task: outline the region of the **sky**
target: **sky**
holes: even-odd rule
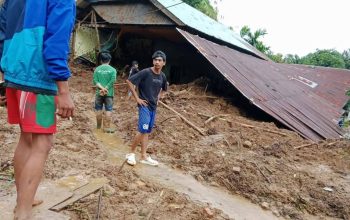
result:
[[[218,19],[223,24],[233,27],[237,33],[243,25],[248,25],[253,32],[258,29],[266,29],[268,34],[261,39],[274,53],[289,54],[296,54],[300,56],[304,56],[319,49],[335,49],[340,52],[350,48],[350,0],[222,0],[218,7],[219,15],[224,17]]]

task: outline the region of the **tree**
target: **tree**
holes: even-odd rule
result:
[[[288,54],[284,56],[283,61],[284,63],[293,64],[300,64],[301,60],[301,58],[297,55]]]
[[[346,69],[350,69],[350,49],[346,50],[342,53],[342,55],[343,59],[345,63],[345,67]]]
[[[208,16],[214,19],[215,20],[217,20],[217,12],[210,3],[209,0],[184,0],[182,1],[193,7],[197,9]]]
[[[267,34],[267,31],[264,29],[259,29],[257,30],[253,33],[249,27],[247,26],[243,26],[240,31],[240,36],[251,45],[253,46],[260,51],[266,54],[269,52],[270,48],[270,47],[267,46],[261,41],[259,39]]]
[[[271,51],[269,50],[267,54],[270,59],[278,63],[284,63],[283,55],[280,53],[275,54]]]
[[[301,61],[302,64],[320,66],[338,68],[345,68],[345,63],[342,54],[341,54],[337,51],[333,49],[327,49],[321,50],[317,49],[315,53],[311,53],[302,58]]]

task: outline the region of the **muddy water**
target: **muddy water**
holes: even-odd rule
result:
[[[193,201],[210,204],[213,207],[221,210],[231,218],[238,220],[242,219],[258,219],[262,220],[267,219],[279,219],[268,211],[263,210],[260,206],[253,204],[246,199],[238,196],[234,196],[220,189],[204,185],[192,177],[170,168],[163,164],[157,167],[153,167],[145,165],[137,164],[134,168],[137,173],[143,178],[148,180],[148,181],[160,184],[165,187],[186,195]],[[124,161],[125,155],[128,151],[128,147],[124,145],[122,140],[115,134],[106,134],[100,131],[95,131],[94,134],[103,144],[108,155],[108,160],[111,162],[119,165]]]

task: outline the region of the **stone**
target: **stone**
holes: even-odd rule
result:
[[[247,140],[243,142],[243,146],[249,148],[253,147],[252,146],[252,143],[249,141]]]
[[[204,208],[205,213],[210,217],[213,217],[214,215],[214,214],[210,208],[209,207],[205,207],[207,208]]]
[[[237,174],[240,173],[241,169],[240,167],[234,167],[236,166],[232,167],[233,172]]]
[[[262,208],[266,210],[268,210],[270,207],[269,203],[265,202],[262,202],[261,205]]]

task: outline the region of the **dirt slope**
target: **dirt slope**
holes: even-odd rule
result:
[[[151,137],[149,152],[163,163],[192,175],[205,184],[227,189],[233,194],[239,194],[287,219],[305,219],[305,212],[321,218],[327,216],[350,220],[350,143],[344,140],[326,141],[298,149],[294,148],[310,143],[294,132],[276,127],[274,123],[257,121],[246,117],[240,110],[239,106],[233,106],[228,101],[204,92],[204,88],[194,83],[187,85],[171,86],[169,93],[163,101],[204,131],[204,136],[185,123],[172,112],[159,105],[156,127]],[[73,67],[74,76],[71,81],[77,110],[74,121],[59,121],[60,132],[56,137],[55,144],[45,170],[45,178],[55,180],[65,176],[77,174],[94,177],[106,176],[110,181],[110,192],[104,196],[102,214],[102,219],[141,219],[148,215],[153,206],[158,206],[152,214],[154,219],[228,219],[218,210],[213,210],[213,217],[204,210],[205,204],[198,204],[188,200],[186,196],[178,194],[161,186],[143,180],[128,166],[120,174],[116,174],[116,167],[109,163],[107,156],[100,143],[93,134],[94,120],[92,116],[93,94],[91,87],[91,73],[89,69]],[[114,123],[117,129],[117,134],[128,144],[136,131],[137,115],[136,106],[133,100],[126,97],[127,91],[125,84],[117,87],[115,103]],[[5,109],[0,109],[0,131],[1,149],[0,162],[11,161],[18,129],[5,123]],[[76,219],[90,219],[95,216],[98,194],[94,194],[63,211]],[[10,184],[0,180],[0,197],[9,192]],[[12,165],[0,170],[2,174],[12,174]],[[156,202],[162,189],[165,193],[160,203]],[[208,122],[209,117],[221,115]],[[326,191],[324,187],[329,187],[333,192]]]

